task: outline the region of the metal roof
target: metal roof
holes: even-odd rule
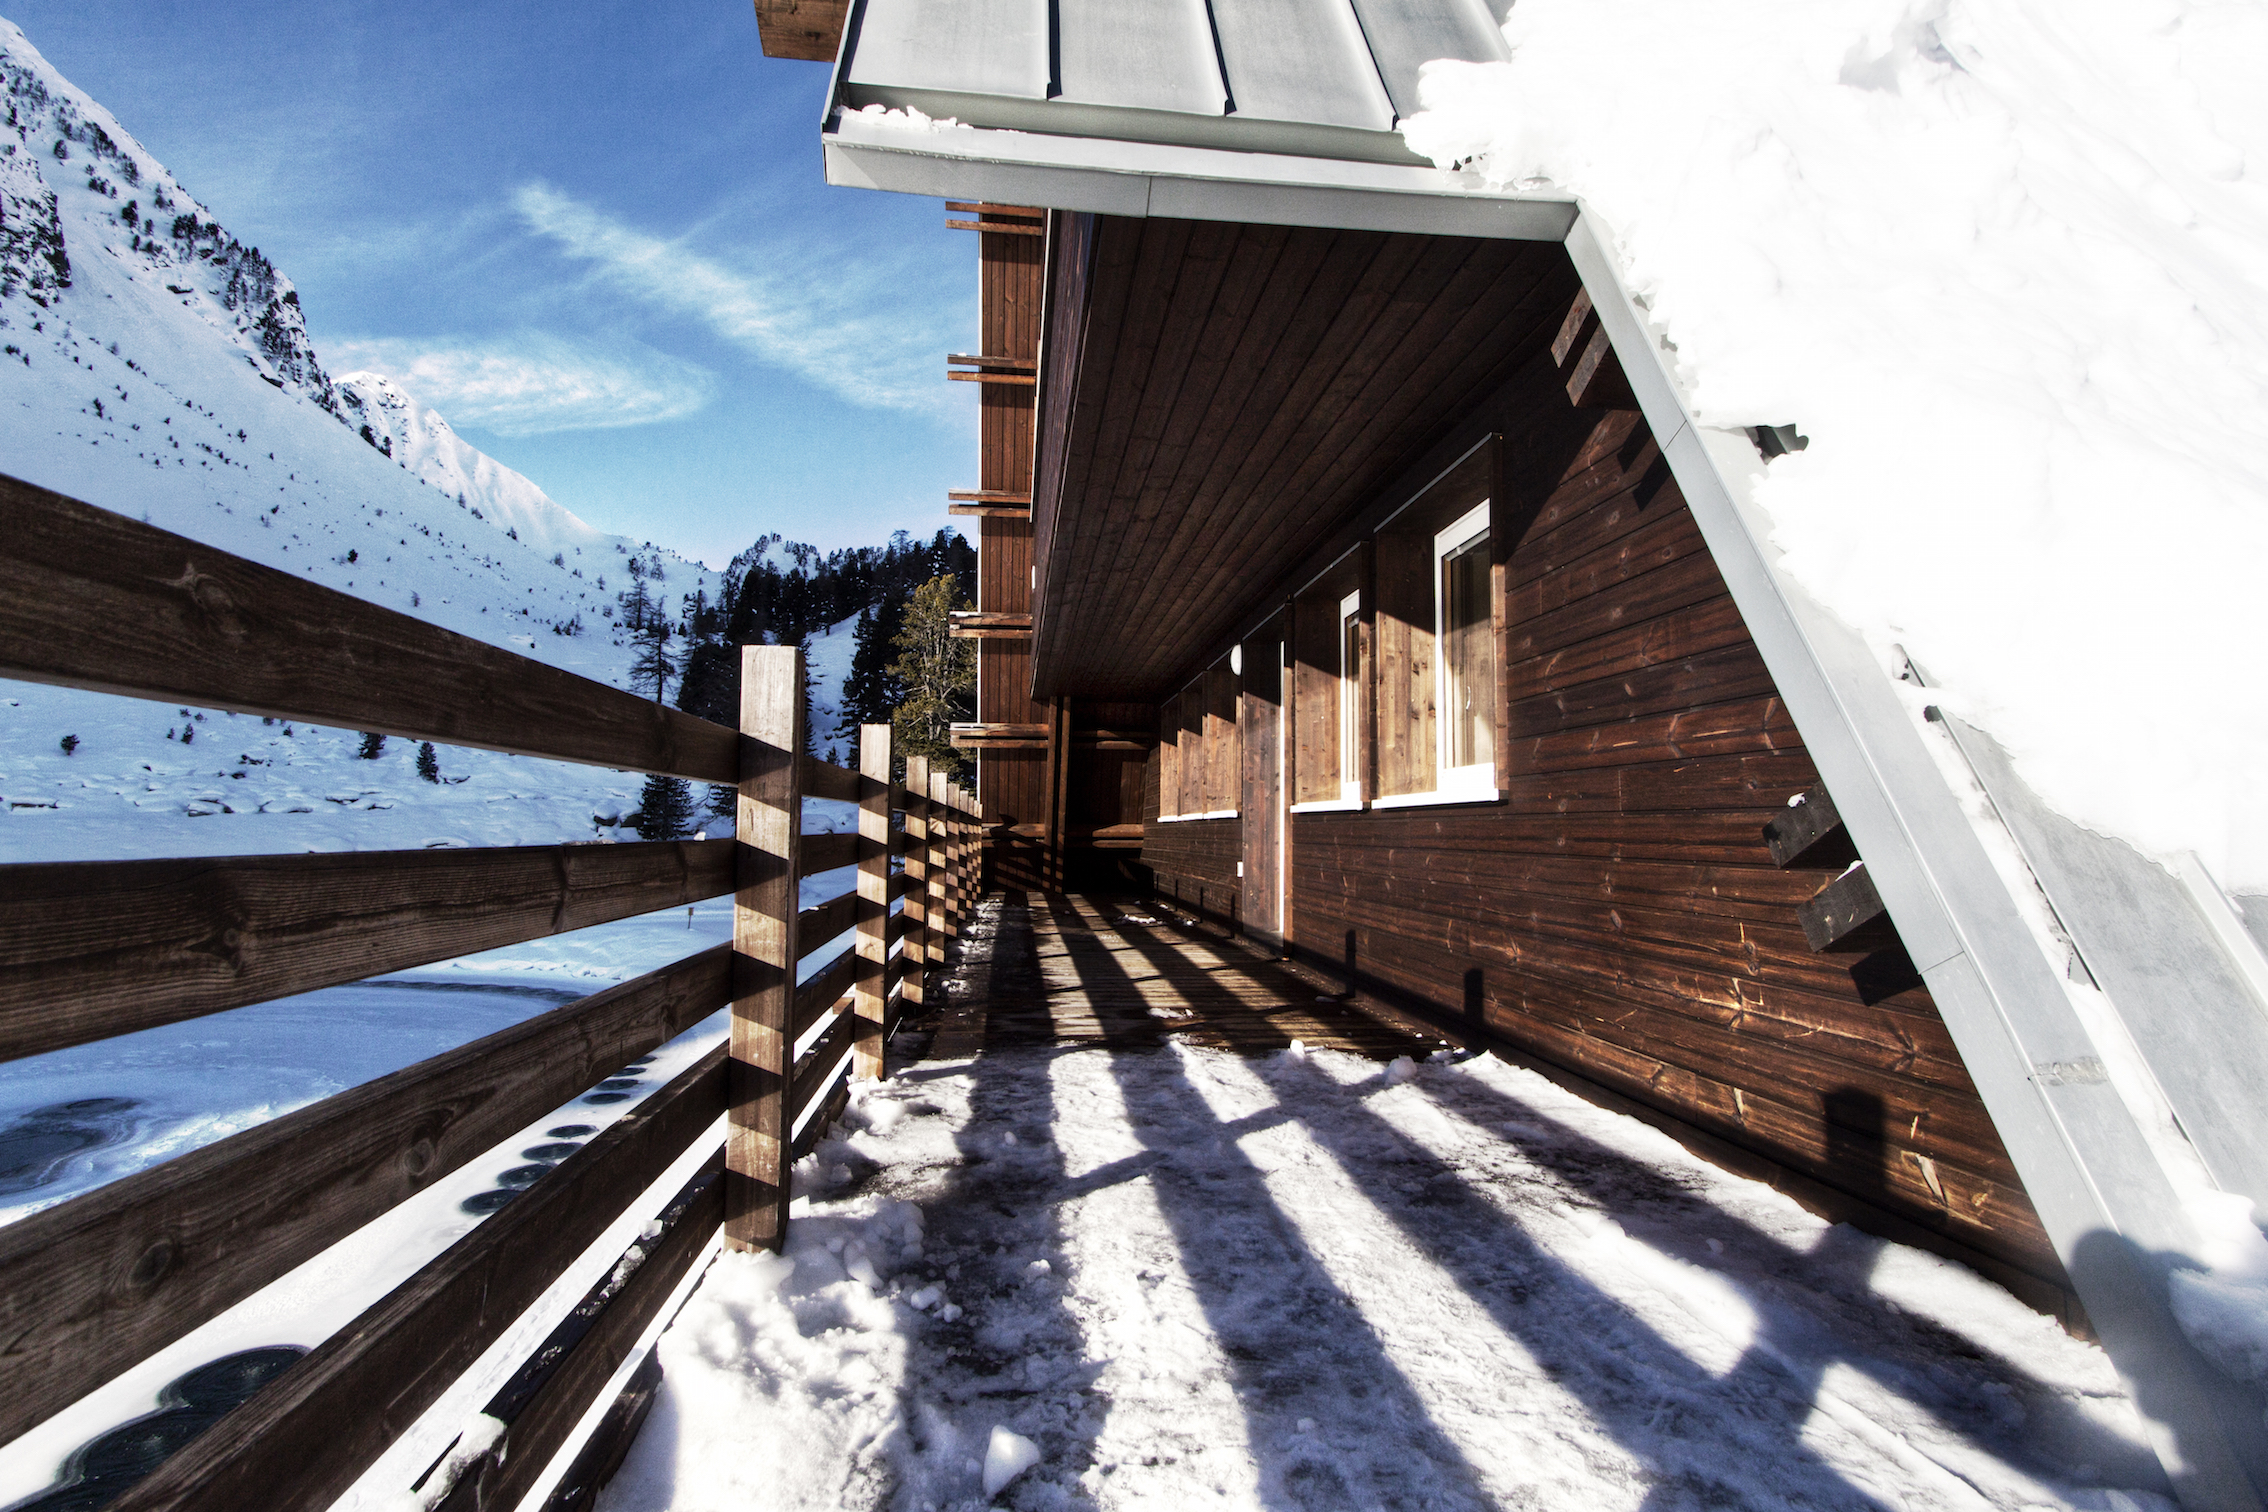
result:
[[[839,105],[910,108],[977,127],[1400,163],[1419,163],[1393,128],[1417,108],[1417,73],[1429,59],[1492,61],[1507,57],[1496,14],[1484,0],[866,0],[847,34],[837,74]]]

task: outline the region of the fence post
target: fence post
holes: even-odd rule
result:
[[[906,834],[904,911],[908,922],[902,945],[904,958],[903,1001],[906,1005],[924,1005],[929,923],[929,778],[927,758],[911,754],[906,758],[905,783]]]
[[[928,932],[925,962],[941,965],[945,959],[947,939],[951,937],[948,861],[945,824],[933,821],[930,827],[929,917],[931,926]],[[947,780],[944,772],[929,773],[930,812],[949,823],[950,815]]]
[[[970,831],[969,816],[970,794],[968,788],[955,784],[955,863],[956,905],[959,916],[965,920],[972,910],[975,892],[969,868],[970,848]]]
[[[733,998],[729,1031],[728,1122],[725,1231],[728,1244],[740,1250],[779,1249],[783,1243],[789,1197],[787,1102],[791,1055],[790,1028],[798,955],[799,868],[802,819],[799,753],[803,746],[804,698],[802,652],[795,646],[742,647],[740,778],[737,804]]]
[[[885,1074],[886,1002],[890,867],[891,726],[870,723],[860,727],[860,793],[856,976],[854,980],[854,1011],[857,1017],[855,1074],[862,1079],[879,1079]]]

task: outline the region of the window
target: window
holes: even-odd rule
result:
[[[1375,660],[1372,713],[1374,802],[1382,806],[1494,799],[1498,745],[1491,489],[1494,447],[1478,446],[1382,524],[1374,537],[1374,595],[1370,631]]]
[[[1225,659],[1161,706],[1158,753],[1159,819],[1187,819],[1234,816],[1237,808],[1238,736],[1236,725],[1237,679]]]
[[[1495,688],[1489,538],[1489,504],[1485,500],[1434,537],[1437,668],[1438,791],[1494,793]]]
[[[1369,552],[1365,545],[1347,553],[1295,595],[1285,674],[1290,708],[1285,761],[1287,796],[1295,810],[1359,808],[1368,794],[1371,771],[1368,748],[1372,715],[1368,670],[1373,652],[1368,590]]]

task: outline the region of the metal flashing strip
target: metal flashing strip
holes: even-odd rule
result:
[[[1135,217],[1163,217],[1560,242],[1575,222],[1578,207],[1563,195],[1484,194],[1458,188],[1444,173],[1416,162],[1396,163],[939,125],[927,129],[845,110],[822,136],[828,182],[843,186]]]
[[[2268,1028],[2234,948],[2256,958],[2259,953],[2230,911],[2231,937],[2218,939],[2197,898],[2198,882],[2216,900],[2220,893],[2200,867],[2189,885],[2124,842],[2093,833],[2049,809],[2019,777],[2005,752],[1992,738],[1950,715],[1941,718],[2007,826],[2083,960],[2131,1035],[2168,1103],[2217,1185],[2268,1208]]]

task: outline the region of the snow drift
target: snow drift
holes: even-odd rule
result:
[[[1703,426],[1797,425],[1810,446],[1772,462],[1758,492],[1790,572],[1884,652],[1902,643],[1958,712],[2006,744],[2027,781],[2063,814],[2155,853],[2195,849],[2229,889],[2268,889],[2268,685],[2248,672],[2261,565],[2268,560],[2268,459],[2255,442],[2268,382],[2268,11],[2218,0],[2087,0],[2052,7],[2015,0],[1522,0],[1505,21],[1509,63],[1429,63],[1407,141],[1438,164],[1489,183],[1571,191],[1604,220],[1626,281],[1664,337],[1694,415]]]

